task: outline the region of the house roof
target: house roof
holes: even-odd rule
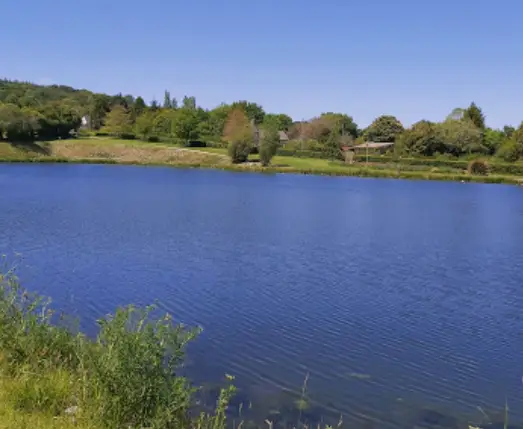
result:
[[[288,141],[289,139],[289,138],[286,132],[284,131],[279,131],[280,142],[281,141]]]
[[[261,128],[257,126],[252,122],[251,121],[251,126],[253,130],[253,132],[258,135],[256,136],[259,138],[263,138],[264,134],[264,130]],[[289,137],[285,131],[278,131],[280,141],[289,141]]]
[[[367,148],[372,149],[385,148],[394,145],[394,142],[365,142],[365,143],[357,145],[350,147],[350,149],[362,149]]]

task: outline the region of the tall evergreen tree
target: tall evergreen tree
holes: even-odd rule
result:
[[[473,102],[472,102],[470,106],[465,110],[463,115],[464,119],[470,120],[477,128],[481,129],[485,129],[485,117],[480,108]]]
[[[164,95],[163,108],[167,109],[172,108],[172,102],[170,94],[170,92],[166,90],[164,91]]]

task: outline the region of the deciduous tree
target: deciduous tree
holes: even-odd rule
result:
[[[229,143],[229,155],[233,163],[239,163],[244,162],[247,160],[252,148],[254,142],[253,133],[250,121],[242,108],[235,108],[230,113],[226,124],[224,128],[224,140]]]
[[[431,156],[437,153],[443,153],[447,150],[443,138],[442,133],[439,132],[437,125],[429,121],[422,120],[403,132],[396,140],[396,144],[407,153],[420,155]]]
[[[484,154],[488,152],[487,148],[483,144],[483,132],[470,121],[468,120],[448,120],[438,125],[439,132],[445,144],[445,152],[458,156],[464,154],[468,154],[477,153]]]
[[[177,138],[181,140],[187,145],[192,140],[196,140],[198,137],[198,128],[200,123],[197,110],[187,107],[183,107],[178,109],[172,120],[172,134]]]
[[[271,127],[267,127],[263,129],[262,136],[260,143],[259,153],[260,155],[260,161],[263,166],[268,166],[276,153],[280,145],[280,140],[279,131],[277,127],[273,126]]]
[[[182,107],[188,109],[196,109],[196,98],[193,96],[184,96],[182,103]]]
[[[232,103],[231,108],[234,109],[238,109],[238,108],[242,109],[247,116],[249,120],[254,122],[257,126],[263,122],[265,116],[265,112],[262,106],[257,104],[253,102],[249,102],[245,100],[235,101],[237,102]]]
[[[263,125],[267,128],[274,128],[280,131],[286,131],[289,129],[293,122],[291,117],[285,114],[265,114],[263,121]]]
[[[131,119],[129,113],[126,108],[120,105],[115,105],[112,109],[106,116],[104,130],[109,133],[117,136],[121,136],[132,131],[132,124]]]
[[[154,122],[156,115],[154,111],[147,110],[140,115],[136,120],[135,127],[135,133],[144,139],[144,140],[148,138],[153,135],[154,127]]]
[[[390,115],[383,115],[374,120],[364,133],[364,136],[367,141],[380,142],[395,142],[396,138],[404,131],[404,128],[400,121],[395,117]]]

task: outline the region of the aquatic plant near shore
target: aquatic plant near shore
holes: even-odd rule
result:
[[[169,315],[153,319],[154,305],[141,309],[131,306],[120,309],[99,321],[99,332],[93,340],[73,330],[67,318],[54,312],[49,301],[22,288],[13,270],[7,270],[0,277],[0,422],[10,428],[59,429],[69,428],[73,425],[79,429],[149,428],[164,429],[221,429],[254,427],[242,419],[238,423],[229,419],[229,404],[236,391],[233,376],[226,376],[226,386],[220,389],[214,410],[193,415],[195,387],[186,379],[178,374],[186,345],[199,334],[199,329],[189,329],[181,325],[175,325]],[[307,404],[305,397],[307,382],[305,380],[299,405]],[[306,429],[307,425],[299,419],[296,428]]]
[[[77,420],[103,428],[134,427],[183,428],[192,426],[189,410],[194,389],[185,378],[177,374],[186,344],[197,335],[199,331],[174,324],[168,315],[156,320],[151,319],[152,306],[142,310],[131,306],[117,310],[115,314],[99,321],[100,329],[94,341],[55,322],[57,316],[49,307],[49,301],[23,290],[12,270],[0,276],[0,326],[1,374],[14,383],[3,382],[1,387],[10,391],[13,407],[20,412],[43,414],[48,417],[63,417],[61,412],[72,405],[82,411],[75,416]],[[200,422],[208,422],[223,415],[223,400],[214,415],[208,415]]]

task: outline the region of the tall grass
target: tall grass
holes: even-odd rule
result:
[[[40,416],[40,421],[64,418],[72,414],[78,424],[99,428],[189,428],[193,427],[219,429],[225,426],[224,415],[228,399],[235,389],[231,386],[223,390],[215,414],[202,414],[194,422],[190,415],[194,389],[185,378],[178,374],[187,343],[197,335],[199,331],[174,324],[169,314],[156,320],[151,317],[152,307],[138,309],[132,306],[118,309],[114,315],[108,316],[99,321],[99,330],[95,339],[89,339],[80,333],[74,333],[49,306],[49,302],[23,289],[12,271],[0,276],[0,370],[2,394],[11,399],[1,408],[0,419],[4,421],[11,415]]]
[[[232,376],[227,376],[227,383],[220,391],[214,411],[195,414],[195,387],[184,377],[179,374],[187,344],[199,334],[199,329],[191,329],[174,323],[170,315],[153,318],[154,305],[142,309],[131,306],[122,308],[98,321],[99,330],[94,338],[88,338],[77,330],[68,318],[55,312],[50,306],[50,301],[22,288],[13,270],[4,270],[0,277],[0,428],[60,429],[74,427],[81,429],[133,429],[144,428],[167,429],[241,429],[246,422],[228,421],[229,402],[235,393]],[[301,402],[305,403],[306,380],[302,390]],[[300,420],[297,427],[302,429],[306,427]]]

